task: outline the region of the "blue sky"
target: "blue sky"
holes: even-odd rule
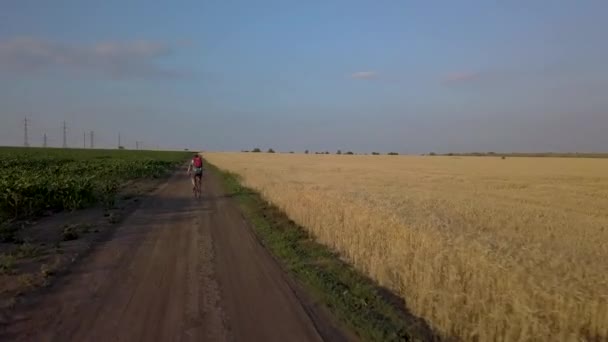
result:
[[[499,4],[483,1],[129,1],[5,0],[0,5],[0,144],[22,144],[24,116],[30,119],[30,144],[39,145],[45,132],[51,144],[61,144],[61,121],[68,121],[70,146],[82,146],[83,131],[94,130],[98,146],[115,146],[119,131],[129,146],[140,140],[148,147],[238,150],[257,146],[282,150],[311,150],[398,151],[403,153],[481,151],[608,151],[608,66],[607,20],[608,1],[504,1]]]

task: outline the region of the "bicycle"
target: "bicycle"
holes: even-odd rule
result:
[[[196,199],[200,199],[200,198],[202,194],[201,181],[202,183],[202,173],[200,174],[195,174],[194,177],[194,181],[193,194]]]
[[[191,178],[193,185],[193,194],[195,198],[200,198],[202,190],[201,189],[201,184],[203,173],[203,162],[200,154],[196,154],[190,162],[187,173]]]

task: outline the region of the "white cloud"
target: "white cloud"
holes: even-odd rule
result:
[[[352,79],[367,80],[374,79],[378,77],[378,76],[377,72],[373,71],[361,71],[351,74]]]
[[[479,78],[479,74],[480,73],[476,72],[464,71],[466,72],[456,72],[446,75],[446,76],[443,81],[447,84],[462,83],[473,81]]]
[[[90,72],[117,79],[130,78],[167,78],[180,76],[179,72],[159,66],[156,62],[159,58],[169,55],[174,52],[168,44],[157,42],[143,41],[121,42],[101,42],[90,45],[65,43],[30,37],[17,37],[0,41],[0,70],[21,73],[30,73],[44,71],[51,69],[59,69],[74,72]]]

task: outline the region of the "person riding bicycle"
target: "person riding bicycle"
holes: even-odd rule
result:
[[[196,189],[196,181],[198,181],[200,187],[200,182],[202,178],[203,170],[203,162],[202,158],[199,154],[195,154],[192,159],[189,165],[188,170],[188,174],[189,176],[190,174],[193,185],[193,190]]]

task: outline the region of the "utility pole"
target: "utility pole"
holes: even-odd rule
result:
[[[47,137],[46,133],[44,133],[43,140],[43,147],[46,148],[47,146]]]
[[[94,131],[90,131],[90,148],[93,149],[94,147]]]
[[[86,132],[87,131],[83,132],[83,148],[86,148]]]
[[[139,148],[139,141],[136,141],[136,150],[140,149]]]
[[[24,122],[24,147],[29,147],[28,130],[28,122],[27,117],[25,117]]]
[[[121,135],[119,131],[118,136],[118,147],[120,150],[121,144]]]
[[[66,121],[63,121],[63,148],[67,148],[67,128]]]

